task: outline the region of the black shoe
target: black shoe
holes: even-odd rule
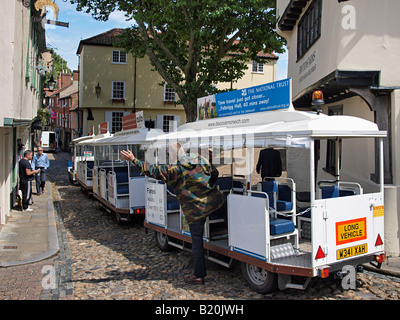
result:
[[[184,278],[184,281],[189,284],[204,284],[204,278],[200,278],[193,275],[189,275]]]

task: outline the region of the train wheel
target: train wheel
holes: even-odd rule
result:
[[[165,234],[155,231],[155,238],[157,245],[161,251],[166,252],[171,251],[172,247],[168,244],[168,236]]]
[[[241,270],[244,277],[250,288],[258,293],[263,294],[271,293],[277,289],[277,276],[276,274],[255,266],[247,263],[241,262]]]

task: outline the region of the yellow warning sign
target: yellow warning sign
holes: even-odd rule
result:
[[[384,207],[383,205],[381,206],[374,206],[373,209],[373,217],[376,218],[374,217],[379,217],[384,216]]]
[[[367,232],[366,217],[358,219],[349,220],[336,223],[336,245],[340,245],[365,239],[367,238]]]

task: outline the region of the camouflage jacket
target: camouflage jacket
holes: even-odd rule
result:
[[[188,223],[191,224],[207,216],[221,207],[224,201],[223,196],[214,184],[215,180],[218,175],[218,170],[205,159],[194,155],[191,154],[180,157],[176,163],[168,165],[151,165],[136,158],[132,161],[145,175],[163,181],[172,188],[177,198]]]

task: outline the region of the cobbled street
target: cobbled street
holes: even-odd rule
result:
[[[60,254],[55,258],[47,261],[56,266],[57,274],[58,290],[42,290],[40,300],[50,299],[137,300],[155,300],[230,299],[273,300],[277,299],[292,300],[307,299],[314,300],[350,300],[381,299],[396,300],[400,298],[400,278],[382,275],[368,271],[358,275],[356,290],[342,290],[340,280],[313,278],[307,289],[302,291],[290,289],[265,295],[258,294],[249,288],[241,275],[240,266],[237,261],[230,270],[207,261],[208,273],[205,285],[195,286],[184,284],[183,275],[191,272],[192,262],[190,253],[178,249],[167,253],[160,252],[155,242],[153,231],[147,231],[142,225],[142,221],[118,226],[115,218],[101,207],[95,199],[89,197],[77,186],[70,184],[66,168],[70,155],[66,153],[49,154],[51,162],[49,176],[53,189],[53,195],[58,213],[58,223],[60,247]],[[29,269],[39,268],[44,265],[46,261],[34,264]],[[9,273],[16,272],[24,267],[7,268]],[[24,299],[23,294],[14,293],[14,299]],[[0,282],[0,287],[5,288],[6,284]],[[3,299],[12,298],[10,293],[8,297],[3,295]],[[2,276],[0,281],[7,281]]]

